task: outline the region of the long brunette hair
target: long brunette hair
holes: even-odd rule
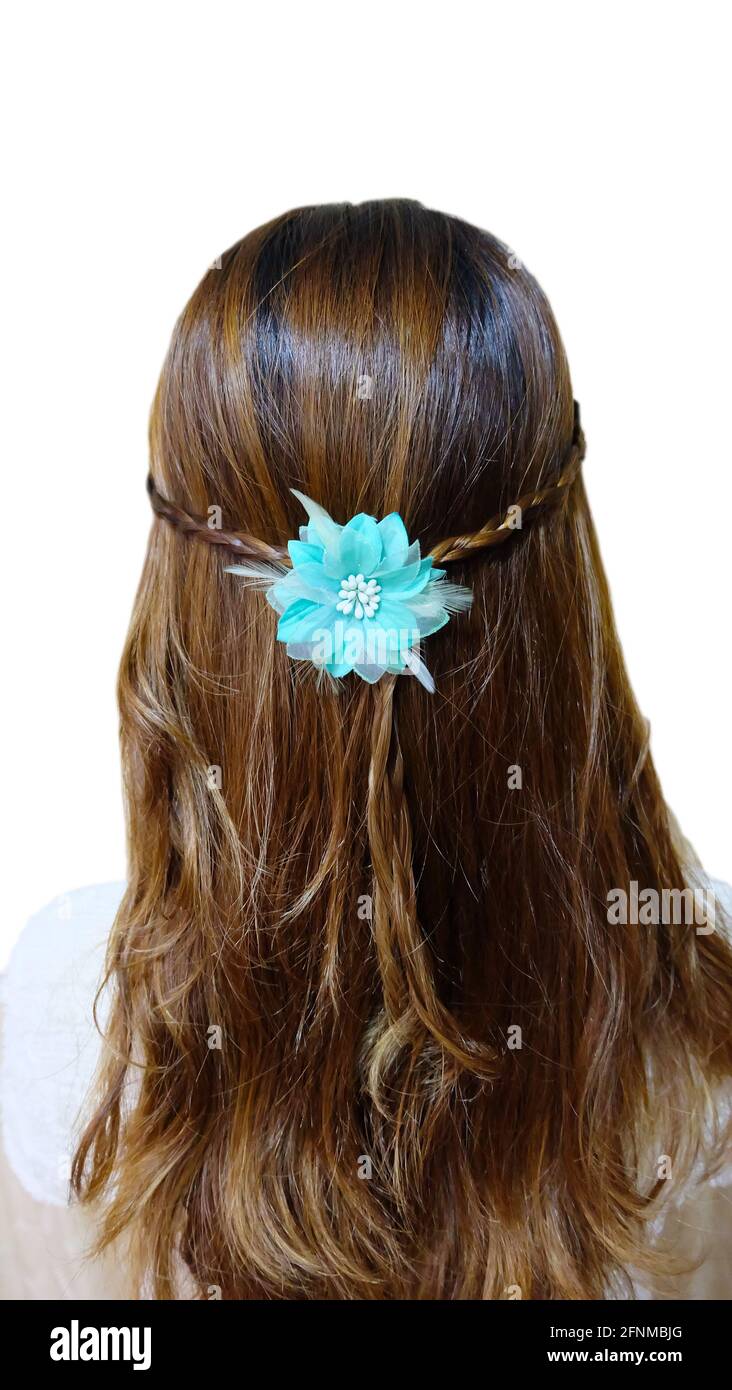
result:
[[[646,1237],[649,1219],[715,1140],[713,1088],[732,1071],[728,1022],[732,960],[723,933],[684,925],[610,925],[606,903],[613,888],[682,889],[688,877],[648,751],[647,728],[629,687],[581,474],[553,510],[541,508],[499,546],[485,545],[485,521],[557,482],[577,434],[569,370],[553,315],[537,283],[492,235],[408,201],[299,209],[249,234],[208,271],[177,324],[151,412],[151,489],[183,517],[205,518],[219,507],[224,532],[247,533],[278,552],[304,519],[291,487],[317,499],[337,520],[398,510],[425,552],[450,553],[450,578],[473,589],[474,608],[427,641],[436,695],[407,677],[326,682],[288,657],[265,599],[226,572],[226,550],[156,516],[120,672],[119,695],[129,829],[129,882],[108,946],[112,1006],[97,1104],[74,1160],[76,1192],[100,1202],[100,1245],[124,1235],[157,1296],[172,1296],[185,1267],[196,1288],[232,1298],[399,1298],[604,1297],[629,1269],[663,1264]]]

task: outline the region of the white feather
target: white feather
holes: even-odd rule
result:
[[[260,588],[267,587],[281,579],[290,572],[290,566],[276,562],[255,561],[254,560],[225,567],[225,571],[239,576],[247,581],[251,586]]]
[[[405,651],[405,661],[409,670],[419,681],[427,691],[432,695],[435,691],[435,682],[429,671],[417,653],[417,652],[410,648]]]
[[[442,579],[430,581],[426,591],[434,596],[448,612],[455,613],[465,612],[472,606],[473,596],[471,589]]]
[[[298,490],[293,488],[291,492],[299,501],[308,514],[309,520],[324,546],[336,546],[343,527],[334,521],[329,514],[321,505]]]

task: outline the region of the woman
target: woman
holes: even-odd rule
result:
[[[370,1299],[601,1298],[626,1294],[683,1267],[683,1251],[660,1232],[694,1185],[718,1172],[726,1133],[731,962],[724,908],[695,868],[664,803],[624,666],[582,477],[584,439],[558,329],[539,286],[493,236],[410,202],[304,208],[251,233],[208,271],[177,324],[152,411],[149,491],[155,518],[118,684],[129,826],[129,877],[108,939],[103,1062],[73,1165],[74,1192],[93,1209],[101,1250],[122,1239],[136,1284],[162,1296]],[[633,891],[646,914],[616,914]]]

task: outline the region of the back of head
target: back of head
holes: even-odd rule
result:
[[[208,271],[176,326],[151,420],[151,471],[157,493],[184,517],[213,518],[279,552],[304,519],[296,488],[338,520],[395,513],[474,600],[425,643],[437,693],[403,676],[327,678],[287,654],[264,596],[229,572],[226,551],[156,517],[120,674],[131,874],[108,954],[116,995],[100,1099],[76,1157],[77,1188],[105,1203],[101,1240],[130,1235],[140,1267],[155,1272],[157,1293],[170,1294],[179,1253],[199,1287],[219,1286],[226,1297],[405,1298],[499,1297],[512,1285],[529,1297],[599,1297],[626,1265],[651,1263],[643,1232],[659,1201],[658,1154],[670,1155],[681,1181],[708,1127],[707,1087],[730,1073],[728,950],[722,935],[682,925],[624,926],[608,922],[608,893],[636,881],[655,891],[683,888],[684,875],[621,656],[584,487],[577,473],[549,508],[579,435],[567,362],[549,305],[533,278],[489,234],[408,201],[297,210],[248,235]],[[521,498],[531,502],[514,526],[496,523]]]

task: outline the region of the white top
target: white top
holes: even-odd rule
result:
[[[68,1184],[80,1110],[86,1098],[99,1054],[100,1041],[93,1017],[94,1001],[103,973],[107,939],[124,890],[124,883],[94,885],[60,896],[30,918],[13,951],[6,975],[2,978],[3,1030],[0,1064],[0,1119],[5,1150],[13,1170],[30,1195],[39,1201],[64,1206],[68,1204]]]

